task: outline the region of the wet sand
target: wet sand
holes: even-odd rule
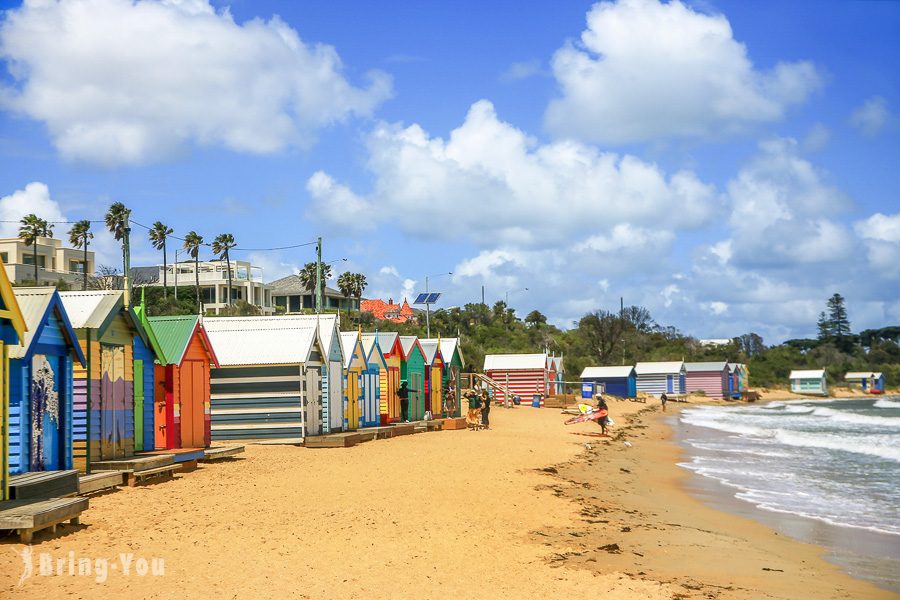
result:
[[[629,425],[627,414],[649,407],[640,403],[620,402],[611,406],[620,439],[605,440],[574,433],[597,433],[593,422],[566,427],[557,409],[493,409],[491,431],[443,431],[372,442],[346,449],[315,450],[288,446],[249,446],[241,459],[206,466],[171,480],[122,490],[93,498],[80,526],[63,526],[61,534],[37,533],[32,550],[33,575],[20,583],[23,547],[11,537],[0,539],[0,597],[84,597],[101,593],[122,597],[345,598],[694,598],[885,597],[885,592],[849,577],[821,558],[823,549],[790,540],[757,523],[708,508],[682,490],[683,473],[676,465],[678,451],[661,421],[648,412]],[[123,553],[139,559],[164,559],[165,575],[124,576],[118,556]],[[68,558],[110,559],[107,579],[66,574]],[[64,561],[61,575],[39,575],[40,554]]]

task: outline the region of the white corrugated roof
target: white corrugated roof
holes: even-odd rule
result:
[[[825,377],[825,369],[819,369],[817,370],[792,370],[789,376],[789,379],[812,379]]]
[[[664,374],[669,374],[680,373],[684,363],[681,361],[668,361],[664,362],[638,362],[635,366],[635,371],[637,375]]]
[[[437,340],[419,340],[421,346],[423,350],[425,357],[425,361],[426,365],[431,365],[435,359],[439,346]]]
[[[873,378],[877,379],[882,377],[883,373],[881,372],[870,372],[849,372],[845,375],[845,379],[849,380],[854,379],[864,379]]]
[[[493,355],[486,355],[484,361],[484,371],[497,370],[546,370],[548,357],[547,354],[495,354]]]
[[[400,336],[400,341],[401,345],[404,355],[408,357],[413,348],[417,344],[418,340],[417,336]]]
[[[464,366],[465,362],[461,350],[458,337],[446,338],[442,337],[440,340],[440,351],[445,361],[451,361],[454,352],[459,352],[460,361]],[[420,343],[429,342],[434,342],[438,341],[438,338],[427,338],[425,339],[420,339]]]
[[[724,361],[717,361],[713,362],[685,362],[685,368],[687,372],[716,372],[723,371],[728,367],[728,363]]]
[[[340,332],[340,342],[342,347],[343,357],[343,364],[345,369],[350,367],[355,355],[356,346],[360,336],[356,330],[351,332]]]
[[[299,364],[307,361],[316,338],[317,332],[315,317],[300,319],[294,317],[274,316],[272,317],[221,317],[204,319],[204,325],[213,348],[221,366],[257,365],[272,364]]]
[[[625,378],[629,377],[634,369],[634,367],[629,365],[624,366],[612,366],[586,367],[582,372],[580,377],[581,379],[590,378]]]
[[[95,329],[101,326],[120,301],[124,301],[123,290],[108,290],[106,291],[68,291],[60,292],[60,296],[69,319],[73,328],[78,329],[84,328]]]
[[[27,329],[21,345],[8,345],[10,358],[17,359],[24,357],[33,339],[34,335],[39,324],[46,312],[56,288],[52,287],[17,287],[13,289],[17,303],[26,325]]]

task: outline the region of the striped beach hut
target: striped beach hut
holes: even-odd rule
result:
[[[21,345],[24,341],[27,328],[24,318],[20,310],[3,264],[0,261],[0,425],[0,482],[0,500],[6,500],[8,496],[9,452],[9,440],[7,436],[7,431],[9,400],[9,354],[10,350]]]
[[[522,404],[532,405],[533,395],[540,395],[541,406],[548,391],[550,379],[550,367],[548,354],[502,354],[486,355],[484,361],[484,371],[485,375],[508,389],[521,399]]]
[[[563,356],[552,356],[549,358],[550,362],[550,386],[548,392],[550,394],[560,394],[564,393],[564,373],[565,375],[563,360]]]
[[[210,413],[210,365],[218,367],[217,358],[199,316],[198,315],[150,317],[148,323],[160,347],[156,368],[158,381],[157,388],[154,437],[157,449],[193,448],[205,448],[211,444]]]
[[[33,287],[29,288],[15,288],[15,296],[27,326],[23,346],[12,346],[9,352],[10,401],[9,408],[9,473],[14,474],[36,471],[66,470],[72,468],[72,410],[73,368],[75,364],[84,369],[85,357],[55,287]]]
[[[724,398],[729,396],[730,388],[729,380],[730,374],[729,364],[725,361],[718,361],[714,362],[691,362],[685,363],[686,376],[685,385],[685,393],[702,392],[708,397],[713,398]]]
[[[460,399],[460,388],[461,372],[465,365],[464,358],[461,351],[460,338],[456,337],[429,338],[421,340],[423,344],[427,342],[439,342],[441,355],[444,361],[443,386],[445,390],[453,390],[455,399],[454,402],[454,408],[449,416],[458,416],[461,414]]]
[[[610,366],[586,367],[582,372],[580,378],[582,382],[591,382],[597,384],[597,389],[609,394],[623,398],[634,398],[636,394],[636,374],[633,366],[627,365],[625,366]]]
[[[635,366],[637,392],[642,392],[659,397],[664,393],[674,395],[685,395],[686,370],[683,361],[668,361],[666,362],[639,362]]]
[[[323,421],[322,382],[323,354],[319,343],[316,319],[280,316],[206,318],[203,323],[219,365],[211,370],[211,440],[244,440],[259,439],[291,441],[323,433]]]
[[[426,378],[426,389],[425,406],[427,411],[431,411],[433,417],[437,418],[441,416],[442,410],[444,383],[443,378],[444,364],[444,360],[440,351],[440,343],[437,341],[420,341],[425,356]]]
[[[882,372],[875,372],[867,371],[865,372],[848,372],[845,376],[845,380],[852,385],[859,385],[863,392],[875,394],[879,394],[885,392],[885,380]]]
[[[828,392],[827,387],[827,376],[824,369],[816,369],[810,370],[792,370],[789,376],[791,387],[791,391],[798,394],[827,396]]]
[[[344,428],[345,419],[344,366],[344,356],[340,338],[339,324],[337,315],[314,315],[283,317],[295,319],[299,322],[308,321],[314,321],[317,331],[317,339],[322,355],[321,373],[323,414],[322,433],[341,432]]]
[[[426,386],[426,373],[425,354],[420,342],[416,336],[400,336],[400,342],[403,352],[400,373],[401,381],[406,380],[410,389],[409,400],[409,421],[422,420],[425,416]]]
[[[381,393],[382,387],[382,374],[386,372],[388,367],[376,337],[367,338],[364,334],[359,336],[362,343],[366,366],[363,380],[364,400],[361,415],[361,421],[363,428],[381,425],[382,403]]]
[[[399,421],[401,416],[399,398],[396,393],[400,386],[401,374],[401,366],[403,362],[403,349],[397,332],[379,332],[372,334],[363,334],[362,338],[364,346],[368,347],[377,341],[378,346],[387,366],[379,375],[380,389],[380,418],[381,424]]]
[[[125,305],[125,297],[122,291],[71,291],[59,293],[86,359],[85,369],[75,367],[73,378],[73,467],[88,473],[93,462],[132,457],[135,451],[135,406],[134,355],[135,339],[140,338],[145,347],[150,347],[150,342],[135,313]]]

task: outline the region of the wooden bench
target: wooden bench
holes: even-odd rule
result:
[[[239,445],[241,446],[231,446],[215,447],[206,449],[204,458],[200,462],[210,462],[234,456],[245,451],[245,446]]]
[[[123,471],[125,484],[129,487],[134,487],[143,480],[158,477],[173,477],[176,472],[182,470],[182,463],[173,463],[147,469],[135,470],[127,470]]]
[[[66,521],[77,526],[80,522],[80,514],[90,506],[87,498],[57,498],[41,500],[15,500],[0,503],[0,530],[15,530],[19,536],[21,543],[26,544],[30,543],[35,532],[50,528],[52,533],[56,533],[56,526]]]
[[[344,432],[333,434],[327,434],[316,436],[306,437],[304,446],[308,448],[333,448],[350,447],[356,445],[359,441],[359,435],[354,432]]]
[[[75,496],[78,492],[78,470],[65,470],[63,471],[49,471],[31,472],[10,476],[9,481],[9,497],[13,500],[43,499]]]
[[[100,471],[90,474],[80,476],[78,480],[79,495],[85,495],[109,489],[117,488],[125,483],[124,475],[125,471]]]

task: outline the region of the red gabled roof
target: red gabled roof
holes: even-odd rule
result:
[[[371,300],[363,300],[360,304],[360,310],[366,312],[371,312],[378,320],[387,320],[399,323],[404,323],[411,319],[414,314],[405,298],[402,306],[400,305],[378,299]]]

